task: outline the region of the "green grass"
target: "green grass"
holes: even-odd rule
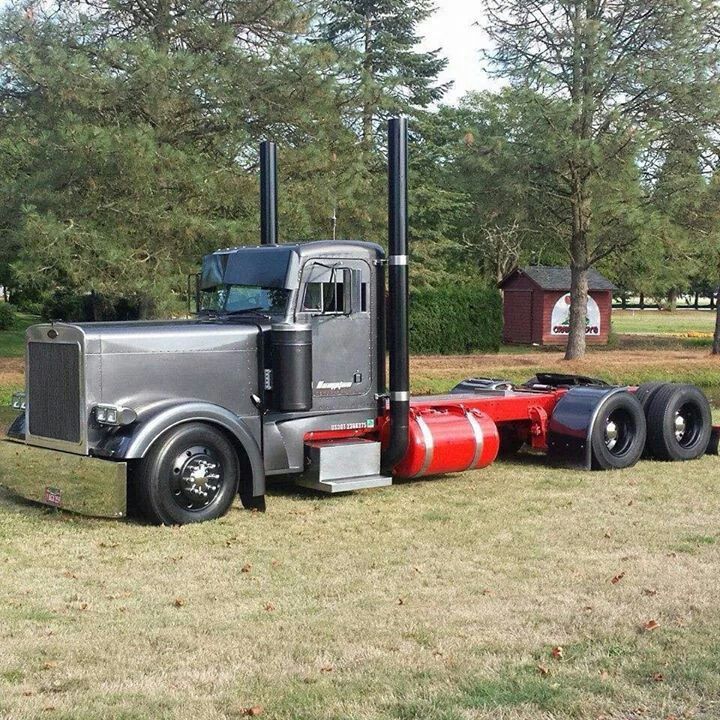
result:
[[[715,311],[706,309],[697,311],[690,309],[677,310],[673,312],[660,311],[652,309],[644,310],[620,310],[614,309],[612,313],[612,328],[615,333],[626,334],[660,334],[713,333],[715,322]]]
[[[21,357],[24,355],[25,333],[26,329],[31,325],[40,321],[39,317],[19,312],[16,327],[10,330],[0,331],[0,357]]]
[[[331,498],[283,486],[270,492],[266,515],[236,509],[218,522],[179,528],[154,528],[131,522],[93,520],[25,504],[0,491],[0,625],[4,646],[0,659],[0,715],[16,718],[240,719],[253,706],[270,720],[457,720],[684,717],[711,720],[720,714],[720,590],[718,586],[720,499],[716,457],[678,465],[643,462],[631,470],[600,474],[550,468],[527,456],[476,472]],[[654,631],[643,630],[651,618],[659,624]],[[560,660],[551,655],[556,645],[564,648]],[[678,545],[693,546],[693,552],[678,552]]]
[[[31,505],[0,491],[0,717],[78,720],[108,718],[199,720],[243,718],[255,706],[270,720],[536,720],[682,717],[706,720],[720,718],[720,591],[718,584],[720,508],[718,457],[682,464],[642,463],[627,471],[600,474],[545,467],[538,459],[522,456],[480,471],[332,498],[281,486],[269,492],[267,514],[251,514],[236,507],[218,522],[179,528],[154,528],[135,523],[87,519]],[[522,382],[539,369],[587,373],[620,383],[660,378],[692,380],[712,389],[720,387],[719,361],[700,350],[591,352],[583,362],[567,365],[557,352],[524,350],[503,355],[413,359],[413,390],[442,392],[467,375],[494,375]],[[5,392],[22,384],[17,361],[9,362]],[[17,340],[1,337],[0,348],[17,356]],[[0,409],[0,429],[13,415]],[[551,656],[555,646],[564,648],[561,660]],[[653,631],[643,629],[651,618],[660,625]]]

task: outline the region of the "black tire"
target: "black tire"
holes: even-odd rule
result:
[[[218,518],[225,514],[231,506],[238,490],[240,472],[237,454],[231,443],[222,432],[204,423],[196,422],[181,425],[168,431],[155,442],[146,456],[136,465],[134,481],[136,485],[137,503],[143,516],[152,523],[170,525],[199,522]]]
[[[644,412],[638,400],[629,391],[610,395],[601,405],[590,437],[592,461],[592,468],[596,470],[623,469],[635,465],[642,455],[646,440],[646,421]]]
[[[647,416],[647,409],[652,398],[659,389],[667,384],[663,382],[647,382],[640,385],[635,392],[635,396],[638,400],[643,408],[646,412],[646,418]]]
[[[711,411],[709,402],[702,391],[693,385],[677,384],[667,384],[655,393],[647,409],[648,431],[647,445],[649,453],[656,459],[670,461],[690,460],[700,457],[707,449],[712,429]]]

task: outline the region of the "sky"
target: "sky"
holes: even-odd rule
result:
[[[444,98],[444,102],[456,104],[460,97],[469,91],[496,89],[501,86],[501,81],[490,77],[485,68],[481,50],[488,47],[489,41],[482,29],[484,11],[480,4],[471,0],[435,0],[437,9],[435,13],[419,27],[419,34],[423,36],[422,49],[427,50],[441,48],[441,54],[449,60],[448,65],[441,77],[441,81],[453,81],[454,85]]]

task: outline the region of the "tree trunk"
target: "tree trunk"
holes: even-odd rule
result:
[[[570,239],[571,299],[569,318],[569,333],[565,356],[566,360],[581,359],[586,353],[586,342],[589,256],[588,247],[588,235],[591,217],[591,198],[586,179],[575,167],[571,167],[572,191],[570,200],[572,209],[572,234]]]
[[[713,355],[720,355],[720,303],[716,303],[716,318],[713,341],[712,352]],[[717,292],[720,294],[720,287]]]
[[[674,312],[677,308],[677,289],[673,289],[668,292],[667,296],[668,308],[669,312]]]
[[[588,293],[588,272],[587,267],[571,263],[571,301],[569,319],[569,333],[565,356],[565,360],[570,360],[582,358],[586,351],[587,303]]]
[[[366,152],[372,147],[373,135],[373,119],[375,107],[370,96],[370,89],[366,86],[363,90],[362,125],[362,147]],[[374,78],[374,71],[372,54],[373,45],[372,19],[369,14],[365,18],[363,58],[363,82],[372,85]]]
[[[697,310],[699,309],[699,293],[697,292],[695,292],[694,297],[694,309]]]
[[[644,293],[641,292],[639,296],[639,306],[641,310],[645,310],[645,298]]]

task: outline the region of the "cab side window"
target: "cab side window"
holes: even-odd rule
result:
[[[336,314],[345,314],[350,308],[350,302],[349,297],[351,272],[345,268],[326,268],[318,266],[312,270],[309,281],[305,285],[302,307],[302,311],[317,314],[329,315]]]

